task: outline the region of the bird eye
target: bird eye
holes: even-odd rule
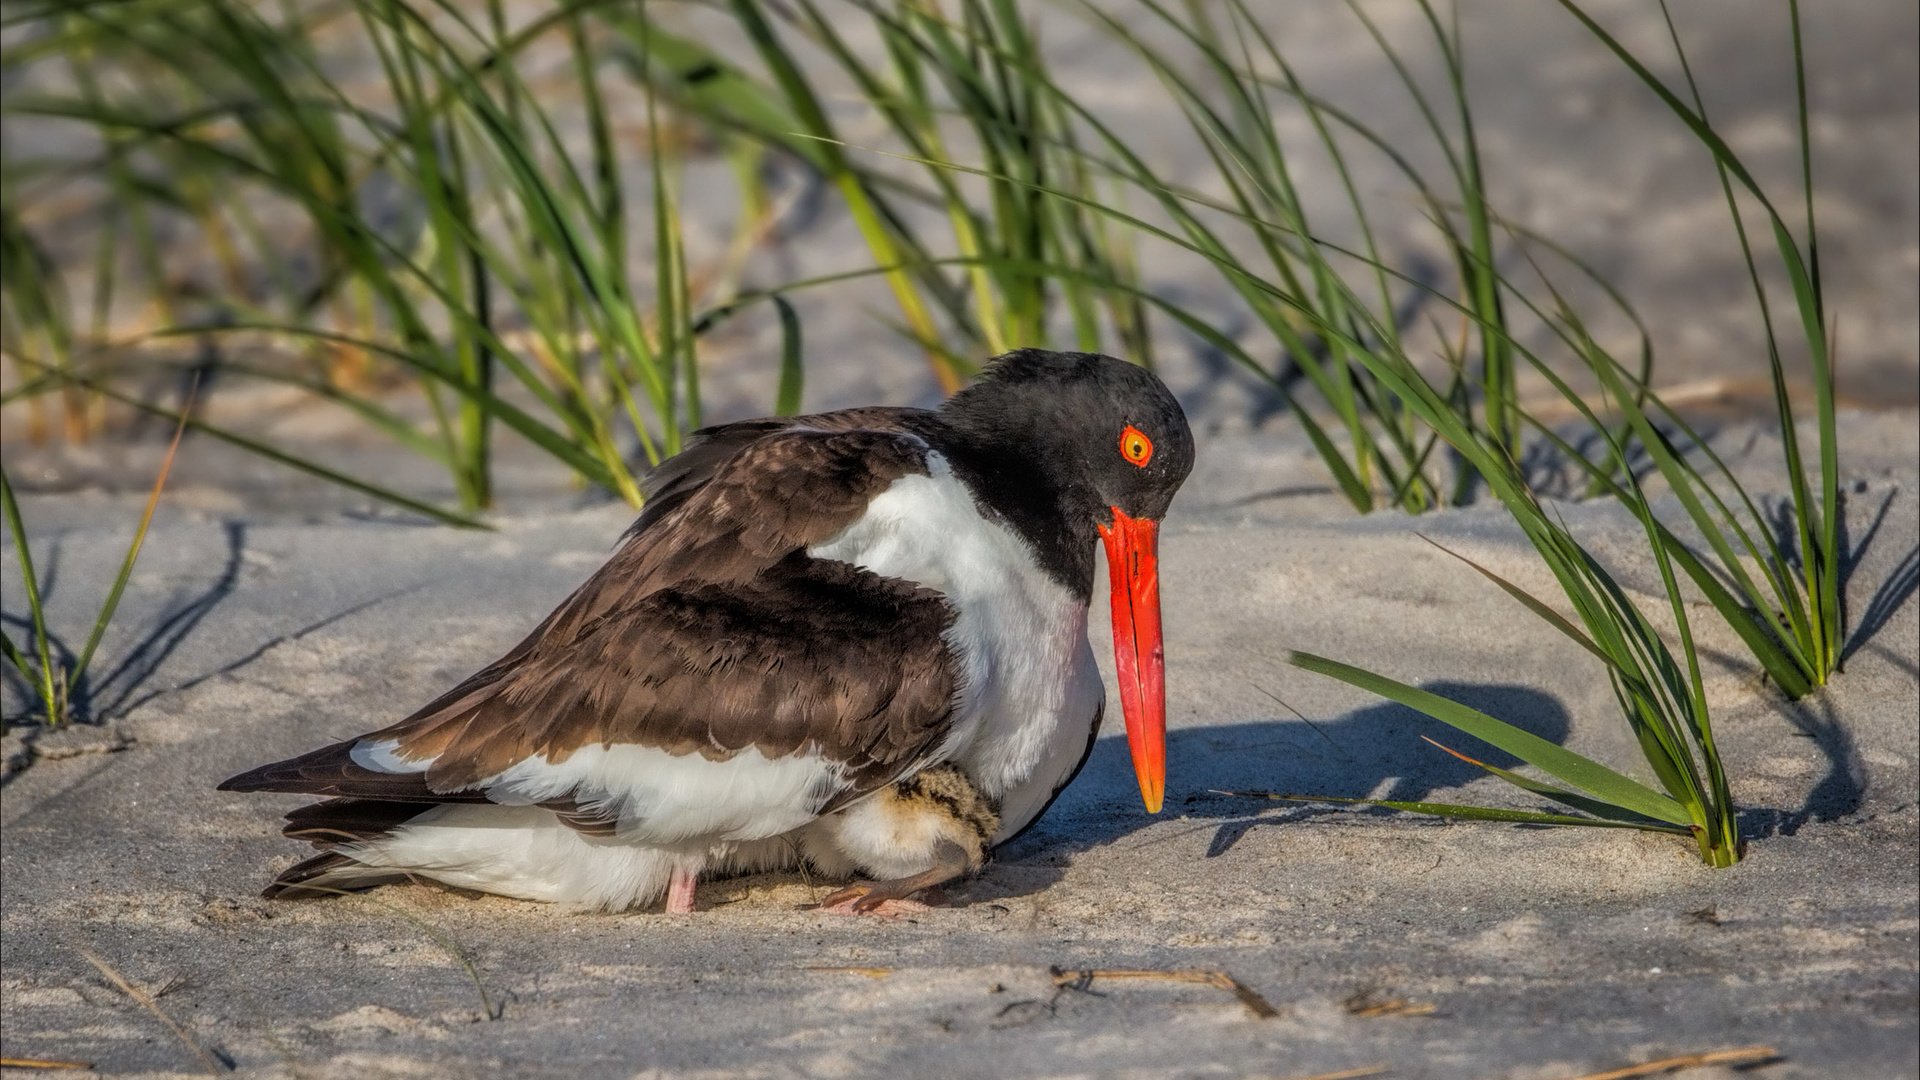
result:
[[[1147,466],[1153,455],[1153,444],[1150,438],[1134,426],[1128,424],[1122,432],[1119,441],[1120,452],[1125,460],[1137,467],[1143,468]]]

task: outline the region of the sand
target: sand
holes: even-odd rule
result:
[[[1787,1057],[1767,1077],[1907,1077],[1916,1067],[1916,630],[1911,592],[1919,488],[1911,414],[1849,414],[1852,536],[1885,514],[1849,578],[1856,621],[1886,588],[1903,604],[1860,646],[1829,693],[1795,708],[1757,684],[1730,634],[1701,616],[1717,723],[1752,846],[1737,869],[1707,870],[1675,839],[1607,831],[1538,830],[1249,801],[1212,792],[1252,789],[1514,803],[1514,794],[1420,743],[1436,726],[1281,662],[1286,648],[1309,647],[1439,689],[1630,769],[1633,752],[1597,667],[1482,580],[1420,541],[1423,532],[1536,589],[1549,584],[1500,510],[1353,519],[1328,494],[1265,498],[1248,483],[1314,485],[1307,448],[1282,439],[1217,437],[1168,524],[1164,547],[1171,734],[1168,812],[1150,820],[1140,808],[1117,732],[1045,820],[942,908],[898,923],[834,918],[797,909],[824,889],[789,875],[710,883],[694,916],[592,915],[421,886],[302,904],[259,902],[252,893],[296,848],[274,834],[275,814],[300,800],[213,793],[217,778],[366,728],[494,655],[594,565],[627,518],[615,507],[503,520],[495,535],[344,519],[246,524],[186,514],[157,528],[128,599],[124,626],[154,633],[158,663],[105,685],[113,726],[42,737],[4,787],[4,988],[8,1055],[91,1060],[115,1074],[191,1070],[184,1046],[82,959],[85,947],[118,968],[212,1051],[261,1076],[1289,1076],[1380,1063],[1407,1077],[1555,1077],[1676,1053],[1764,1042]],[[61,626],[82,615],[82,583],[113,559],[124,533],[105,525],[50,537]],[[1056,988],[1051,968],[1223,969],[1275,1006],[1268,1020],[1211,985],[1095,980],[1086,989]],[[1569,518],[1631,583],[1647,579],[1630,522],[1608,506],[1568,505]],[[1345,1005],[1359,994],[1431,1005],[1430,1015],[1356,1018]]]
[[[1762,686],[1736,639],[1696,605],[1715,720],[1751,846],[1737,868],[1705,869],[1682,840],[1634,833],[1474,824],[1217,795],[1253,789],[1527,805],[1525,798],[1420,742],[1438,726],[1283,662],[1304,647],[1437,689],[1644,776],[1599,667],[1421,534],[1549,595],[1552,583],[1498,507],[1356,517],[1332,492],[1310,446],[1257,383],[1176,339],[1166,369],[1200,432],[1200,463],[1163,533],[1171,749],[1167,811],[1145,816],[1116,729],[1049,815],[941,908],[895,922],[834,918],[801,909],[827,887],[786,874],[704,884],[694,916],[596,915],[418,885],[298,905],[256,900],[258,887],[300,852],[276,828],[295,798],[214,793],[222,776],[382,724],[498,654],[599,563],[631,512],[567,488],[535,455],[503,453],[503,508],[482,533],[426,525],[192,442],[89,688],[100,726],[7,732],[0,813],[0,1048],[6,1056],[89,1061],[106,1075],[165,1077],[205,1071],[194,1050],[86,958],[102,960],[215,1059],[246,1077],[1295,1077],[1380,1066],[1396,1077],[1555,1080],[1685,1053],[1764,1044],[1779,1058],[1753,1073],[1702,1067],[1688,1077],[1897,1078],[1920,1076],[1920,699],[1914,572],[1920,535],[1920,413],[1915,412],[1914,12],[1863,3],[1813,25],[1810,46],[1831,82],[1818,107],[1829,262],[1850,365],[1843,387],[1888,409],[1843,414],[1853,653],[1831,689],[1796,707]],[[1620,146],[1659,114],[1544,7],[1473,20],[1490,156],[1517,214],[1589,249],[1651,309],[1672,382],[1761,371],[1712,187],[1681,189],[1679,136]],[[157,452],[150,439],[73,452],[7,445],[60,633],[82,638],[141,496],[100,478],[139,474]],[[928,399],[931,380],[853,301],[809,300],[810,407]],[[1780,27],[1743,17],[1708,44],[1701,68],[1763,147],[1778,131]],[[257,426],[431,497],[445,482],[314,413],[290,412]],[[768,398],[770,330],[746,324],[714,344],[713,408],[739,416]],[[1568,502],[1567,521],[1643,600],[1658,586],[1635,525],[1611,505]],[[1376,95],[1353,38],[1317,5],[1292,28],[1307,63],[1359,105]],[[1708,414],[1717,446],[1759,493],[1781,494],[1778,440],[1736,407]],[[1272,1017],[1208,982],[1054,975],[1086,970],[1222,971],[1272,1007]],[[1062,33],[1063,72],[1092,80],[1107,53]],[[849,251],[845,223],[826,221],[807,258]],[[20,610],[10,542],[2,547],[9,618]],[[1532,98],[1500,93],[1502,75],[1542,89]],[[1767,175],[1792,177],[1791,157],[1764,153]],[[1143,113],[1140,131],[1171,133],[1173,117]]]

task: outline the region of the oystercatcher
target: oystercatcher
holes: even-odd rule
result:
[[[1087,760],[1106,696],[1086,635],[1097,537],[1106,549],[1121,708],[1146,810],[1159,811],[1164,787],[1164,677],[1156,558],[1158,525],[1193,462],[1193,437],[1174,397],[1149,371],[1103,355],[1022,350],[997,359],[977,382],[935,410],[877,407],[713,426],[647,477],[648,503],[609,561],[510,652],[396,724],[225,780],[220,790],[294,792],[327,798],[289,813],[285,832],[323,850],[279,875],[264,895],[288,897],[363,888],[416,875],[479,891],[608,909],[644,906],[666,894],[666,911],[691,912],[698,876],[808,865],[824,875],[866,878],[826,898],[829,910],[887,913],[929,888],[977,871],[993,849],[1032,824]]]

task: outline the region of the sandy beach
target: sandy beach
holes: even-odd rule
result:
[[[1553,1078],[1669,1054],[1764,1043],[1787,1057],[1769,1077],[1907,1077],[1915,1056],[1916,656],[1910,565],[1919,530],[1912,414],[1849,415],[1850,534],[1866,545],[1847,590],[1857,620],[1907,573],[1905,603],[1863,640],[1829,693],[1797,708],[1759,690],[1730,633],[1708,630],[1710,693],[1752,848],[1736,869],[1706,870],[1683,841],[1614,831],[1541,830],[1249,801],[1215,792],[1258,790],[1516,804],[1512,793],[1419,742],[1439,726],[1283,664],[1285,650],[1308,645],[1453,695],[1612,763],[1634,754],[1599,668],[1481,579],[1420,541],[1423,532],[1533,589],[1551,585],[1501,510],[1353,520],[1330,495],[1272,494],[1316,482],[1308,449],[1281,438],[1218,437],[1172,519],[1164,542],[1171,721],[1168,812],[1143,815],[1119,734],[1110,732],[1060,804],[942,910],[890,923],[797,911],[827,890],[790,875],[704,885],[695,916],[589,915],[418,885],[332,901],[269,904],[252,894],[296,849],[275,834],[276,815],[298,799],[215,794],[218,777],[358,731],[492,656],[597,563],[627,517],[612,507],[504,521],[494,535],[345,519],[244,524],[186,512],[157,528],[128,601],[127,626],[154,628],[160,662],[108,687],[126,702],[113,725],[45,735],[5,786],[5,985],[9,1053],[95,1061],[115,1074],[169,1076],[192,1067],[179,1041],[84,963],[85,947],[149,990],[208,1047],[259,1076],[1290,1076],[1383,1063],[1397,1076]],[[1279,1011],[1265,1020],[1217,986],[1112,979],[1060,990],[1050,969],[1224,970]],[[1633,583],[1652,584],[1633,524],[1611,508],[1567,505],[1569,516]],[[58,537],[63,574],[111,562],[124,535],[104,526]],[[1432,1012],[1361,1018],[1352,1007],[1397,998]],[[1767,469],[1772,447],[1755,437],[1750,462]]]
[[[1111,720],[1084,772],[1041,821],[937,909],[892,921],[805,911],[832,886],[783,874],[702,883],[695,915],[591,914],[418,884],[298,904],[258,900],[259,888],[303,851],[277,828],[298,797],[216,793],[222,777],[387,723],[499,654],[599,564],[633,515],[524,448],[503,450],[501,506],[483,532],[429,525],[216,445],[190,440],[88,688],[99,723],[52,730],[8,723],[0,814],[0,1008],[6,1057],[86,1062],[108,1076],[651,1078],[1361,1077],[1563,1080],[1664,1058],[1755,1046],[1774,1052],[1680,1073],[1690,1080],[1900,1080],[1920,1076],[1920,635],[1914,592],[1920,549],[1920,317],[1916,317],[1915,12],[1856,2],[1813,26],[1823,223],[1841,332],[1848,660],[1829,688],[1793,705],[1762,683],[1748,652],[1703,603],[1694,606],[1709,695],[1749,850],[1736,868],[1706,869],[1685,840],[1621,830],[1533,828],[1263,800],[1254,791],[1532,806],[1523,795],[1428,746],[1421,735],[1478,751],[1441,724],[1286,664],[1289,649],[1310,649],[1452,696],[1640,777],[1646,772],[1600,666],[1427,537],[1546,597],[1554,582],[1504,510],[1490,502],[1424,515],[1354,514],[1269,387],[1184,339],[1170,338],[1163,372],[1193,419],[1200,461],[1162,532],[1170,739],[1166,811],[1143,813],[1119,725]],[[1612,68],[1543,7],[1504,19],[1472,17],[1490,169],[1514,185],[1512,213],[1592,251],[1662,336],[1664,386],[1732,380],[1693,408],[1749,491],[1784,498],[1779,435],[1743,382],[1766,373],[1711,169]],[[82,449],[6,443],[55,628],[82,637],[138,517],[160,432]],[[933,383],[854,293],[808,301],[808,408],[929,401]],[[1729,14],[1698,64],[1758,145],[1787,130],[1779,71],[1751,58],[1781,27]],[[1555,502],[1571,528],[1650,611],[1665,601],[1639,524],[1611,501]],[[258,428],[435,499],[445,477],[344,435],[344,422],[295,409],[263,415]],[[773,381],[770,327],[751,323],[715,343],[709,408],[720,419],[763,411]],[[1368,77],[1338,69],[1361,48],[1316,7],[1296,29],[1317,73],[1364,102]],[[804,256],[819,273],[846,247],[850,225],[826,220]],[[1064,32],[1057,41],[1071,78],[1095,79],[1103,54]],[[0,543],[10,633],[21,611],[12,541]],[[1621,133],[1650,127],[1668,133],[1626,155]],[[1758,158],[1791,180],[1796,162],[1782,149]],[[1636,199],[1670,207],[1672,219],[1632,216]],[[1146,114],[1142,131],[1170,130],[1176,117]],[[1103,577],[1092,634],[1105,641]],[[5,715],[29,711],[8,682]]]

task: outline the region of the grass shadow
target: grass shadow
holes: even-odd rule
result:
[[[91,669],[81,672],[70,693],[72,724],[101,725],[120,717],[157,696],[158,691],[138,697],[169,658],[236,587],[245,552],[247,525],[233,520],[224,524],[225,556],[217,576],[203,588],[184,598],[175,598],[111,669],[96,678]],[[0,785],[10,783],[33,758],[33,743],[50,729],[35,719],[36,694],[10,666],[5,671],[8,697],[18,696],[28,709],[18,716],[7,716],[8,725],[20,727],[24,760],[8,767]],[[65,638],[49,626],[47,630],[49,650],[56,665],[64,672],[77,660],[76,654]],[[50,601],[58,584],[59,545],[55,542],[42,583],[42,601]],[[6,613],[0,617],[6,626],[31,635],[31,619]]]
[[[1770,808],[1747,808],[1739,816],[1742,838],[1752,839],[1793,835],[1804,825],[1845,819],[1859,812],[1868,790],[1866,771],[1858,753],[1853,733],[1835,714],[1832,704],[1824,698],[1811,697],[1800,702],[1775,701],[1775,706],[1800,737],[1811,739],[1827,761],[1827,771],[1797,810],[1787,811]]]
[[[1882,630],[1920,587],[1920,545],[1908,551],[1898,562],[1888,577],[1877,588],[1856,621],[1843,613],[1843,624],[1853,628],[1842,646],[1841,659],[1842,665]],[[1852,542],[1847,517],[1844,513],[1839,517],[1840,546],[1845,555],[1840,570],[1843,611],[1852,578],[1881,530],[1898,491],[1889,491],[1876,511],[1875,516],[1857,545]]]
[[[83,673],[72,692],[77,716],[94,723],[124,714],[136,696],[180,646],[236,587],[244,557],[248,525],[241,521],[228,521],[221,527],[225,542],[225,556],[217,577],[199,592],[171,604],[154,625],[130,648],[119,662],[96,682],[90,672]]]

